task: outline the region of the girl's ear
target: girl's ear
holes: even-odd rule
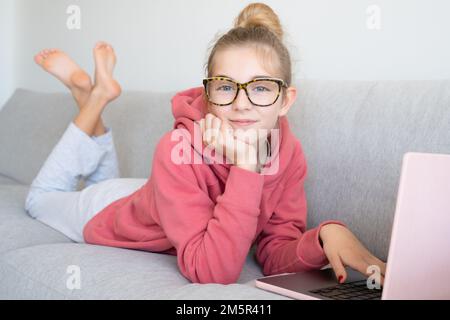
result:
[[[278,114],[279,117],[284,116],[286,115],[291,107],[294,103],[296,99],[297,95],[297,89],[294,87],[288,87],[286,90],[283,101],[282,105]]]

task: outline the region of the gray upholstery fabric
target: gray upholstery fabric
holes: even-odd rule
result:
[[[15,185],[20,184],[19,182],[9,177],[0,174],[0,185]]]
[[[302,143],[308,163],[307,191],[309,228],[329,218],[342,220],[379,258],[386,259],[396,199],[402,156],[408,151],[450,153],[450,80],[434,81],[327,81],[309,80],[298,82],[299,96],[288,116],[293,130]],[[191,284],[178,272],[175,257],[131,250],[76,244],[54,230],[28,217],[23,209],[28,186],[51,150],[77,111],[71,95],[62,93],[46,94],[18,89],[0,113],[0,245],[0,298],[113,299],[171,299],[260,299],[285,298],[253,288],[253,280],[263,274],[250,253],[238,284],[226,286],[211,284],[205,285]],[[118,152],[122,177],[148,177],[155,145],[163,134],[173,127],[170,100],[175,93],[124,92],[119,99],[107,107],[104,116],[106,125],[112,127]],[[69,291],[65,285],[67,277],[66,268],[71,264],[81,266],[82,290]]]
[[[16,184],[0,184],[0,233],[2,240],[0,244],[0,299],[201,299],[288,299],[254,288],[253,280],[262,276],[261,270],[254,257],[254,246],[248,257],[244,268],[238,281],[241,285],[222,285],[210,284],[206,285],[192,284],[182,276],[177,267],[176,257],[168,255],[74,243],[59,232],[29,217],[23,209],[25,198],[28,191],[28,186]],[[69,290],[65,284],[69,276],[66,269],[72,264],[80,267],[82,283],[81,290]]]
[[[41,244],[58,243],[71,242],[71,240],[59,232],[29,217],[24,208],[25,199],[29,188],[26,186],[15,184],[0,184],[0,235],[1,239],[0,244],[0,254],[16,249]],[[0,278],[4,276],[0,272]]]
[[[299,103],[289,115],[293,129],[302,142],[309,167],[309,176],[306,183],[307,196],[309,203],[309,218],[312,225],[317,225],[323,220],[333,218],[344,221],[350,228],[376,255],[386,261],[387,257],[403,154],[409,151],[443,153],[450,154],[450,81],[403,81],[367,82],[341,81],[306,81],[299,85]]]
[[[192,284],[178,272],[175,256],[114,248],[71,243],[73,244],[55,244],[34,246],[13,251],[0,256],[0,274],[9,276],[0,278],[0,298],[31,299],[53,298],[58,299],[211,299],[284,299],[286,298],[255,288],[253,282],[254,276],[260,276],[257,265],[249,260],[238,284],[228,285],[210,284],[204,285]],[[68,267],[73,265],[78,266],[80,271],[80,289],[72,289],[66,285],[72,274]],[[67,252],[71,254],[62,254]]]
[[[67,126],[69,121],[76,113],[76,109],[75,104],[69,94],[58,93],[54,94],[46,93],[39,93],[18,89],[2,109],[0,113],[0,146],[2,146],[0,161],[0,173],[17,180],[25,184],[29,185],[35,176],[53,147],[59,139]]]
[[[0,173],[29,185],[32,181],[52,149],[76,114],[78,109],[71,95],[67,93],[39,93],[26,90],[18,89],[0,112],[0,145],[2,149],[0,160]],[[173,119],[170,100],[174,93],[125,92],[119,99],[111,103],[105,110],[104,114],[105,124],[113,129],[116,146],[119,158],[120,169],[122,177],[147,178],[150,172],[151,164],[154,148],[161,137],[173,127]]]

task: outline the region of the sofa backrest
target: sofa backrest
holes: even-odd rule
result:
[[[422,81],[331,81],[297,80],[298,98],[288,115],[291,127],[302,143],[308,165],[308,177],[305,183],[308,201],[308,225],[312,227],[327,219],[338,219],[346,223],[373,252],[384,260],[387,256],[403,153],[408,151],[446,153],[450,154],[450,80]],[[19,88],[0,112],[0,173],[26,184],[30,183],[77,111],[77,107],[69,93],[39,93]],[[175,92],[124,92],[120,98],[108,106],[104,114],[105,124],[112,127],[120,164],[121,176],[147,178],[150,173],[154,148],[160,139],[173,125],[170,101]]]
[[[0,144],[2,148],[0,160],[0,173],[26,184],[30,184],[54,146],[78,111],[78,107],[69,93],[41,93],[22,89],[18,89],[0,112]],[[123,177],[142,178],[148,177],[150,173],[153,151],[157,143],[164,133],[172,129],[173,119],[171,111],[170,100],[175,93],[132,92],[124,92],[121,97],[107,106],[103,115],[105,125],[112,128],[119,159],[120,170]]]
[[[298,109],[290,114],[292,126],[302,142],[309,167],[309,176],[306,183],[306,189],[309,206],[309,221],[313,226],[326,219],[338,219],[344,221],[370,249],[383,259],[387,259],[403,155],[408,151],[442,153],[450,154],[450,81],[385,81],[379,82],[363,81],[306,81],[299,84],[300,93]]]

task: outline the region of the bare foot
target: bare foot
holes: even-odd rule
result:
[[[98,42],[94,48],[94,57],[96,69],[95,70],[95,80],[94,89],[97,93],[101,93],[105,98],[108,102],[113,100],[117,98],[121,93],[121,88],[117,81],[113,79],[113,72],[116,62],[116,56],[114,50],[110,44],[103,42]]]
[[[91,80],[88,74],[83,70],[66,54],[62,51],[57,49],[45,49],[34,56],[34,61],[46,71],[53,75],[69,88],[79,107],[81,108],[85,103],[90,94],[92,87]]]

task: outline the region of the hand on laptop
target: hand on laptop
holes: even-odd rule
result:
[[[335,273],[339,283],[345,282],[347,275],[345,270],[345,266],[348,266],[358,271],[367,276],[371,276],[373,274],[369,272],[369,267],[375,265],[379,267],[381,273],[380,278],[382,286],[384,282],[384,277],[386,270],[386,264],[370,253],[351,231],[345,227],[337,224],[329,224],[322,227],[319,235],[323,244],[324,251]]]

